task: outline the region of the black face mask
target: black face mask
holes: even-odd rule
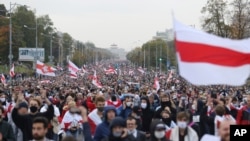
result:
[[[30,109],[31,113],[33,113],[37,112],[38,108],[35,106],[31,106]]]
[[[171,102],[169,101],[164,101],[166,102],[161,102],[161,106],[163,109],[168,106],[169,107],[171,107]]]
[[[111,101],[116,101],[116,96],[112,96],[111,99]]]
[[[166,125],[170,126],[171,124],[171,118],[162,118],[162,120]]]
[[[97,109],[99,112],[103,112],[104,111],[104,107],[97,107]]]

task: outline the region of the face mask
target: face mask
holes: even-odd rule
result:
[[[146,109],[147,105],[147,103],[141,103],[141,107],[142,109]]]
[[[171,120],[171,118],[162,118],[162,121],[169,126],[170,126]]]
[[[113,132],[113,136],[116,137],[121,137],[122,133],[123,132]]]
[[[99,112],[103,112],[104,108],[105,107],[97,107],[97,109]]]
[[[157,139],[160,139],[164,137],[165,135],[165,131],[155,131],[154,134]]]
[[[114,96],[112,96],[111,99],[111,101],[116,101],[116,97]]]
[[[35,106],[31,106],[30,109],[31,113],[34,113],[39,109]]]
[[[116,105],[118,104],[118,101],[113,101],[113,104]]]
[[[1,103],[2,102],[5,102],[6,99],[4,98],[0,98]]]
[[[127,107],[131,107],[132,102],[128,102],[126,103]]]
[[[192,105],[192,109],[195,110],[196,109],[196,105]]]
[[[177,126],[180,128],[185,129],[187,126],[187,122],[179,121],[177,121]]]

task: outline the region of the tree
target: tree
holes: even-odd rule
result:
[[[232,6],[232,11],[230,12],[232,16],[230,17],[231,19],[231,24],[233,31],[233,38],[240,39],[242,39],[250,36],[250,2],[247,0],[235,0],[229,4]]]
[[[202,21],[202,28],[206,31],[213,34],[223,37],[231,37],[231,29],[229,25],[226,23],[228,23],[227,18],[228,12],[227,1],[225,0],[208,0],[205,6],[202,8],[201,13],[204,14]]]

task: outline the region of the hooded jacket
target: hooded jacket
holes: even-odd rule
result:
[[[114,137],[112,132],[113,128],[118,126],[120,127],[124,127],[124,128],[126,127],[126,123],[124,119],[121,117],[118,117],[114,118],[110,124],[110,128],[108,129],[110,129],[110,133],[109,133],[108,137],[107,137],[101,141],[129,141],[128,137],[123,138],[119,137]]]
[[[156,126],[159,124],[165,124],[163,122],[157,119],[153,121],[152,122],[150,128],[150,135],[151,133],[150,141],[158,141],[160,140],[156,138],[154,134],[155,130],[156,130]],[[165,135],[164,138],[163,138],[159,141],[168,141]]]
[[[110,133],[109,124],[110,124],[107,120],[107,115],[108,111],[113,110],[116,114],[117,117],[117,112],[115,107],[110,105],[109,106],[105,106],[104,109],[104,118],[103,122],[98,125],[95,132],[94,137],[94,141],[100,141],[104,138],[108,136]]]
[[[142,109],[142,117],[141,115],[142,119],[142,131],[147,132],[151,131],[150,130],[150,126],[152,119],[154,115],[154,111],[152,111],[150,107],[150,103],[148,97],[144,96],[146,97],[142,97],[141,100],[146,100],[147,104],[147,107],[144,109]]]

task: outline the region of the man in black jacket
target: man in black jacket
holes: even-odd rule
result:
[[[29,101],[29,105],[30,113],[26,115],[20,115],[18,112],[18,107],[20,102],[24,101],[24,98],[22,93],[21,92],[18,96],[17,102],[15,107],[12,112],[12,118],[17,127],[20,128],[23,133],[23,141],[32,140],[32,123],[34,118],[39,116],[47,118],[49,122],[53,118],[54,114],[54,110],[53,106],[49,100],[46,96],[46,93],[42,93],[41,96],[42,100],[48,105],[48,107],[47,111],[43,113],[39,113],[39,110],[41,106],[41,104],[39,100],[34,98]]]
[[[128,131],[128,137],[130,140],[131,141],[145,141],[146,139],[146,135],[142,132],[136,129],[137,127],[137,123],[135,118],[133,117],[128,117],[126,122]]]

